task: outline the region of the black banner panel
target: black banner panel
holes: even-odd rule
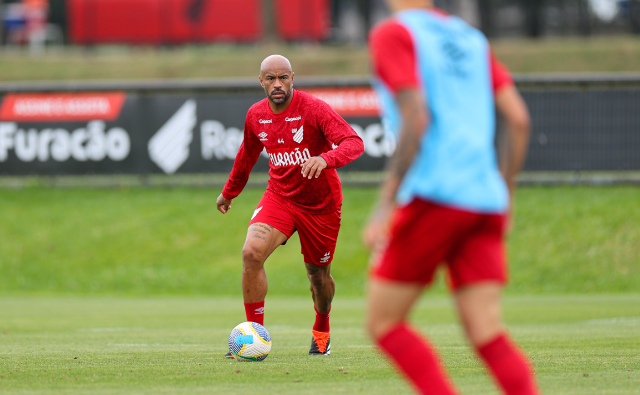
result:
[[[0,175],[163,174],[190,173],[229,173],[243,137],[243,127],[246,113],[250,106],[264,98],[264,94],[252,93],[225,94],[221,93],[131,93],[112,92],[40,93],[9,93],[0,99]],[[522,90],[531,112],[533,128],[525,170],[534,171],[580,170],[585,171],[608,170],[640,170],[640,90],[635,88],[601,89],[584,90],[569,87],[565,88]],[[385,132],[377,115],[378,110],[375,96],[369,87],[345,88],[304,89],[324,100],[340,113],[365,142],[365,153],[357,160],[344,167],[345,171],[382,171],[386,160],[395,151],[396,139]],[[253,170],[260,172],[268,171],[268,156],[264,152]]]
[[[178,95],[163,95],[153,96],[119,93],[123,98],[121,108],[115,108],[119,103],[110,103],[103,93],[84,94],[14,94],[5,96],[0,111],[0,175],[48,175],[186,173],[227,173],[231,170],[235,156],[243,139],[243,127],[246,113],[249,107],[264,97],[260,95],[227,96],[223,95],[198,96]],[[395,139],[385,136],[378,117],[374,116],[344,117],[362,137],[367,146],[365,154],[355,162],[345,166],[344,170],[381,170],[387,157],[391,155],[395,147]],[[265,152],[253,169],[268,172],[268,157]]]
[[[525,170],[540,171],[569,171],[598,170],[607,171],[630,170],[640,170],[640,89],[576,89],[564,90],[524,91],[523,95],[531,113],[533,127]]]

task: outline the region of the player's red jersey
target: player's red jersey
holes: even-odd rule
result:
[[[277,114],[273,113],[266,98],[252,106],[247,113],[244,129],[244,140],[238,152],[229,178],[221,194],[227,199],[233,199],[242,191],[261,152],[265,149],[269,157],[270,177],[266,193],[273,193],[284,199],[290,208],[304,212],[322,214],[340,210],[342,199],[341,185],[336,169],[354,160],[364,152],[363,142],[354,130],[325,102],[301,91],[293,90],[293,100],[284,112]],[[323,170],[319,178],[308,179],[302,176],[300,165],[313,156],[321,156],[327,163],[327,168]],[[338,145],[332,150],[332,144]]]

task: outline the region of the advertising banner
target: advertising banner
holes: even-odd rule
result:
[[[0,98],[0,175],[161,174],[190,173],[229,173],[243,137],[243,127],[246,113],[250,106],[264,98],[264,93],[173,93],[109,91],[105,92],[55,93],[10,93]],[[564,90],[523,90],[522,94],[530,109],[533,126],[525,171],[549,171],[640,170],[640,90],[634,88],[579,90],[571,88]],[[370,87],[303,88],[303,90],[324,100],[343,116],[364,141],[365,151],[362,156],[341,169],[345,171],[381,171],[396,147],[395,137],[385,132],[378,115],[378,101]],[[268,171],[268,156],[265,151],[253,170],[260,172]]]
[[[0,106],[0,175],[47,175],[187,173],[227,173],[231,170],[235,156],[243,139],[243,127],[246,113],[250,106],[263,99],[264,95],[178,95],[166,94],[150,96],[121,92],[84,93],[8,94],[3,97]],[[395,150],[395,139],[383,132],[377,113],[375,98],[370,89],[345,88],[341,89],[307,90],[326,99],[346,119],[365,142],[365,155],[342,169],[374,171],[382,170],[385,160]],[[268,171],[268,157],[265,151],[253,169],[264,172]]]

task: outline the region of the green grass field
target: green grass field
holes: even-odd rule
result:
[[[25,188],[18,190],[0,190],[0,294],[30,294],[211,295],[237,295],[240,281],[241,251],[249,219],[264,190],[260,188],[248,188],[236,199],[229,214],[223,216],[215,210],[215,200],[220,190],[187,188],[163,189],[71,189]],[[638,263],[640,240],[640,209],[640,188],[632,186],[613,187],[526,187],[518,190],[515,228],[509,239],[511,283],[507,291],[516,294],[528,293],[637,292],[640,288],[640,267]],[[376,189],[348,187],[344,191],[343,221],[332,271],[336,279],[339,294],[357,296],[363,295],[368,256],[360,241],[360,232],[376,196]],[[308,283],[302,264],[298,239],[295,235],[286,246],[278,249],[266,263],[271,295],[308,295]]]
[[[218,394],[232,393],[287,394],[375,394],[408,393],[406,385],[377,353],[363,333],[363,299],[337,296],[332,313],[332,355],[327,357],[308,357],[313,312],[311,298],[272,298],[267,300],[265,323],[273,338],[272,352],[264,362],[244,363],[223,359],[228,334],[236,324],[244,320],[241,298],[192,298],[176,297],[154,298],[2,297],[0,303],[0,393],[9,395],[26,394]],[[542,390],[547,394],[638,394],[640,390],[640,357],[638,346],[640,327],[640,295],[617,296],[563,296],[507,297],[505,304],[505,316],[512,334],[529,354]],[[464,341],[448,300],[441,296],[425,296],[414,316],[415,324],[431,337],[449,369],[453,380],[465,394],[494,394],[498,393]]]
[[[324,76],[366,75],[370,74],[370,62],[366,46],[348,45],[338,46],[298,44],[277,44],[257,45],[227,45],[187,46],[172,48],[104,46],[94,48],[70,47],[52,48],[42,57],[33,57],[25,50],[0,50],[0,81],[63,80],[97,80],[252,77],[257,78],[260,62],[268,55],[278,53],[290,58],[297,77],[317,75]],[[635,72],[640,70],[640,38],[630,36],[605,36],[586,39],[581,37],[559,37],[536,40],[520,39],[503,39],[492,42],[495,54],[515,73],[572,72]]]
[[[67,189],[32,187],[14,190],[0,188],[0,394],[213,394],[243,391],[269,394],[366,393],[370,394],[407,393],[407,386],[372,348],[362,329],[367,254],[360,243],[360,230],[376,196],[375,188],[344,188],[343,223],[332,271],[338,287],[332,315],[332,356],[311,358],[307,354],[314,313],[296,236],[266,262],[270,285],[265,323],[275,341],[272,353],[263,363],[239,363],[222,359],[230,330],[245,318],[240,295],[241,248],[250,216],[264,189],[251,187],[235,200],[230,214],[223,216],[214,209],[218,189],[175,188]],[[632,186],[602,187],[523,187],[518,190],[515,228],[508,240],[511,276],[505,299],[505,319],[511,332],[532,358],[541,387],[546,394],[640,394],[640,269],[638,262],[640,247],[640,188]],[[441,281],[423,299],[414,317],[417,326],[433,339],[463,394],[498,394],[465,343]]]

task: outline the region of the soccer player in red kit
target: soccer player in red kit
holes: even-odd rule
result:
[[[267,279],[264,267],[265,260],[279,246],[285,243],[297,230],[300,238],[301,250],[310,283],[316,318],[312,331],[310,355],[330,355],[330,333],[329,316],[336,286],[330,272],[340,226],[342,197],[341,186],[336,169],[358,158],[364,151],[363,142],[351,127],[326,103],[306,93],[293,89],[294,74],[290,63],[284,56],[272,55],[262,61],[259,80],[268,97],[250,107],[246,117],[243,142],[237,154],[230,176],[217,200],[218,210],[224,214],[229,211],[233,199],[241,193],[260,154],[265,148],[269,157],[270,177],[266,191],[252,216],[243,249],[242,288],[247,321],[264,324],[264,302],[267,291]]]
[[[507,70],[493,57],[486,37],[460,19],[433,8],[431,0],[386,0],[395,15],[372,30],[370,46],[385,122],[398,137],[397,149],[387,166],[388,172],[381,189],[379,203],[363,232],[363,240],[369,247],[381,249],[373,261],[368,297],[368,330],[374,341],[421,394],[450,395],[457,393],[447,376],[433,348],[407,322],[411,309],[426,287],[430,285],[439,264],[446,264],[458,312],[469,341],[506,395],[534,395],[538,393],[528,361],[506,333],[501,320],[501,291],[506,281],[506,264],[504,254],[504,236],[517,175],[524,161],[529,135],[529,118],[528,111]],[[494,145],[495,110],[505,119],[506,144],[499,166]]]

